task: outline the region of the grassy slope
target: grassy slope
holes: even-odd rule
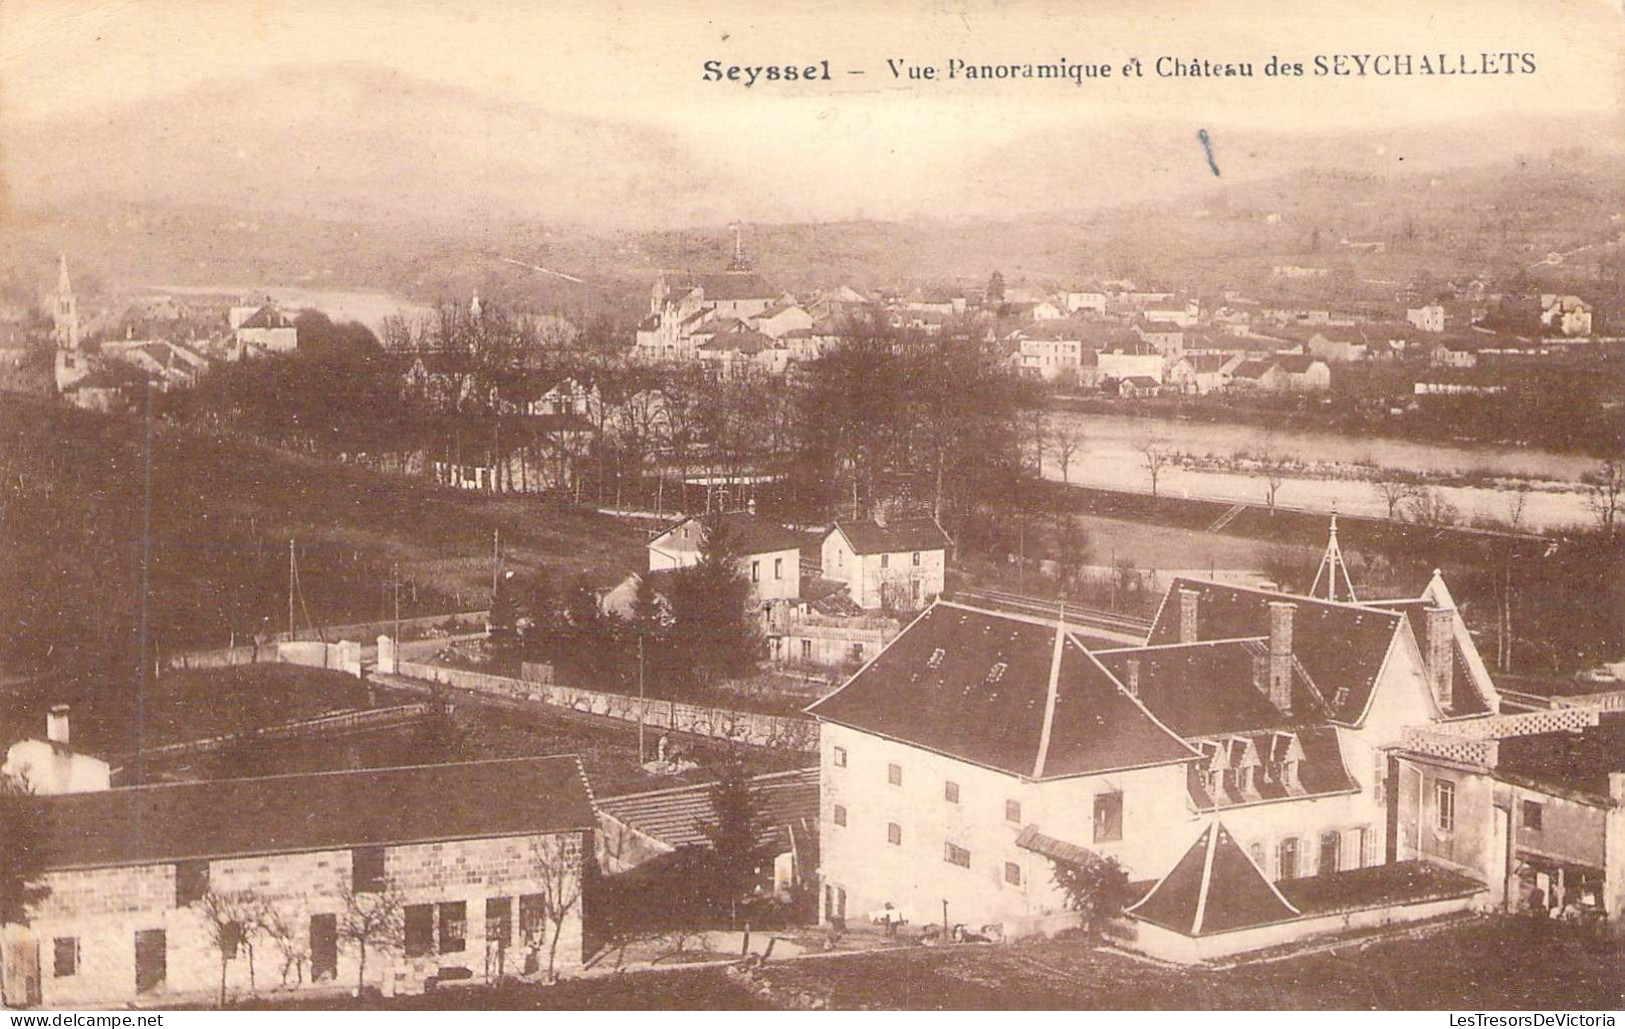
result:
[[[229,635],[285,628],[287,614],[287,540],[298,538],[305,607],[314,622],[329,624],[383,616],[391,565],[399,562],[406,611],[482,606],[488,599],[493,530],[499,529],[509,567],[547,569],[558,578],[584,572],[597,582],[608,582],[640,562],[641,536],[606,519],[536,499],[501,498],[431,489],[416,481],[391,478],[158,425],[152,447],[149,630],[163,647],[225,643]],[[146,464],[140,420],[75,412],[46,401],[7,395],[0,413],[0,540],[13,559],[0,564],[0,616],[17,631],[0,651],[0,667],[11,672],[57,667],[89,637],[118,630],[139,631]]]

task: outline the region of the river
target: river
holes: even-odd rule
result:
[[[1359,464],[1443,475],[1476,475],[1541,478],[1530,482],[1522,513],[1524,527],[1535,531],[1559,529],[1594,521],[1580,477],[1598,466],[1586,457],[1525,448],[1494,446],[1472,447],[1398,440],[1357,438],[1330,432],[1276,430],[1268,441],[1278,455],[1308,462]],[[1261,427],[1055,410],[1046,417],[1049,425],[1080,428],[1084,440],[1072,459],[1068,479],[1076,484],[1141,491],[1151,488],[1142,447],[1153,439],[1169,452],[1224,459],[1265,448],[1266,434]],[[1339,511],[1385,518],[1388,507],[1372,481],[1329,478],[1287,478],[1277,490],[1277,506],[1320,512]],[[1264,477],[1243,472],[1185,469],[1171,463],[1159,475],[1158,490],[1162,495],[1262,504],[1267,500]],[[1440,486],[1438,491],[1456,507],[1464,524],[1478,517],[1508,522],[1518,494],[1508,486]],[[1062,480],[1058,457],[1052,453],[1045,457],[1045,477]]]

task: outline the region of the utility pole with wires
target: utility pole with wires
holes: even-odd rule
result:
[[[501,560],[500,533],[500,528],[495,528],[493,532],[493,547],[491,581],[491,602],[494,607],[496,600]]]
[[[295,553],[295,539],[290,536],[289,545],[288,592],[288,629],[289,639],[292,640],[296,632],[295,623],[296,560]]]

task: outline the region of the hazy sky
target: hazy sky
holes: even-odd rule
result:
[[[136,101],[228,77],[287,72],[306,62],[364,62],[561,111],[642,122],[670,131],[734,172],[766,173],[809,191],[874,190],[877,167],[918,176],[961,159],[968,149],[1065,123],[1184,114],[1206,123],[1261,125],[1284,129],[1377,125],[1509,112],[1625,111],[1625,26],[1618,0],[1475,0],[1446,2],[1126,3],[1110,2],[807,2],[788,12],[780,2],[561,2],[366,0],[0,0],[0,118],[33,118],[89,109],[111,98]],[[1158,55],[1263,63],[1273,54],[1307,63],[1316,53],[1464,53],[1532,51],[1540,69],[1533,75],[1437,78],[1159,79],[1149,73]],[[1076,86],[1047,81],[907,83],[892,80],[885,58],[940,65],[957,56],[976,63],[1058,60],[1110,63],[1114,78]],[[702,63],[807,63],[829,58],[837,81],[806,86],[701,82]],[[1145,79],[1121,79],[1122,63],[1137,55],[1148,67]]]

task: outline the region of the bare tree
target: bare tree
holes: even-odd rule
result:
[[[209,939],[220,960],[219,1006],[223,1008],[226,1003],[228,966],[242,951],[249,963],[251,993],[257,989],[253,953],[254,940],[264,933],[268,919],[268,905],[251,890],[224,893],[210,889],[198,901],[197,908],[204,920]]]
[[[1522,531],[1524,527],[1526,509],[1530,494],[1529,486],[1520,484],[1514,490],[1507,504],[1507,524],[1514,531]]]
[[[1267,432],[1258,457],[1259,467],[1265,481],[1267,507],[1272,518],[1275,512],[1278,491],[1286,478],[1287,462],[1276,447],[1273,434]]]
[[[1082,426],[1062,421],[1058,421],[1051,428],[1052,450],[1059,464],[1064,484],[1069,484],[1070,467],[1074,456],[1082,446],[1085,436]]]
[[[1410,509],[1412,518],[1417,524],[1434,528],[1448,527],[1458,523],[1460,513],[1456,506],[1437,488],[1424,488],[1415,492],[1410,499]]]
[[[363,892],[354,890],[347,882],[341,892],[342,909],[337,920],[338,937],[354,945],[358,953],[358,990],[364,988],[368,949],[388,952],[401,943],[404,926],[404,899],[393,883],[386,881],[380,890]]]
[[[1403,507],[1417,495],[1419,488],[1414,482],[1398,479],[1387,479],[1376,482],[1376,489],[1386,505],[1388,520],[1393,521],[1397,519]]]
[[[1597,519],[1599,528],[1605,536],[1611,539],[1614,535],[1622,504],[1625,500],[1625,460],[1610,458],[1604,461],[1599,471],[1585,477],[1589,492],[1588,503]]]
[[[580,903],[583,865],[582,841],[580,836],[554,834],[535,838],[531,841],[531,852],[540,889],[539,896],[543,915],[551,927],[548,944],[547,972],[550,980],[556,973],[557,950],[564,923]]]
[[[1149,476],[1151,496],[1153,500],[1157,499],[1159,478],[1170,458],[1166,445],[1163,441],[1154,438],[1147,440],[1139,447],[1145,468]]]
[[[310,958],[308,934],[273,907],[267,905],[264,914],[263,930],[277,948],[282,958],[281,981],[284,986],[288,986],[290,971],[294,976],[294,985],[303,985],[305,968]]]

